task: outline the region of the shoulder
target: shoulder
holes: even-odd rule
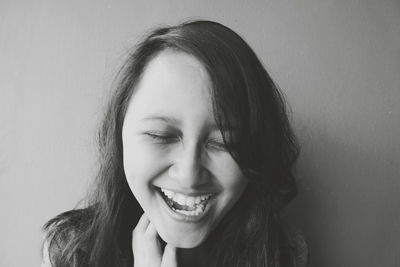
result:
[[[43,259],[42,264],[43,267],[58,266],[54,263],[65,262],[73,256],[74,258],[77,254],[81,254],[85,252],[85,247],[87,247],[83,238],[85,236],[84,232],[88,229],[90,222],[93,217],[93,208],[89,207],[89,208],[73,210],[62,213],[53,218],[46,223],[43,228],[45,232],[45,239],[43,243],[42,250]]]
[[[94,211],[94,207],[87,207],[89,208],[77,209],[64,212],[49,220],[43,227],[44,231],[51,232],[55,230],[78,230],[84,226],[93,217]]]
[[[309,257],[309,251],[307,242],[303,233],[299,231],[295,231],[292,235],[290,240],[290,244],[294,252],[296,264],[296,266],[300,267],[304,267],[308,265]]]
[[[309,258],[309,252],[307,243],[304,234],[299,230],[290,229],[286,228],[283,232],[282,240],[281,245],[281,261],[286,262],[288,266],[303,267],[308,266]],[[287,259],[292,259],[290,264]],[[285,264],[282,266],[286,266]]]
[[[42,258],[41,267],[52,267],[52,266],[49,255],[49,245],[47,240],[44,240],[44,242],[42,246]]]
[[[43,226],[43,230],[45,231],[46,235],[45,240],[49,243],[50,247],[54,241],[61,247],[64,245],[61,244],[67,243],[78,235],[82,234],[88,227],[93,216],[92,208],[86,208],[80,209],[72,210],[62,213],[51,219]]]

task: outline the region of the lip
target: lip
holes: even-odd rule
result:
[[[207,204],[204,211],[200,214],[197,216],[190,216],[178,213],[172,210],[165,201],[161,195],[161,191],[160,193],[159,190],[155,188],[156,197],[165,211],[166,211],[167,215],[173,219],[179,222],[194,223],[198,223],[204,219],[207,215],[212,207],[214,203],[215,194],[214,194],[208,199]]]
[[[163,187],[158,187],[156,186],[157,189],[161,189],[161,188],[166,190],[171,191],[175,193],[178,193],[187,196],[194,197],[206,195],[212,195],[210,196],[217,194],[217,192],[210,192],[212,191],[204,192],[206,191],[202,192],[197,191],[195,192],[184,192],[179,190],[175,190]]]

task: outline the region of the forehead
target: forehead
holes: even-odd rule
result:
[[[148,63],[132,97],[129,104],[127,116],[131,113],[135,116],[168,116],[177,117],[183,119],[187,118],[194,119],[211,119],[212,115],[212,103],[210,95],[210,80],[204,67],[195,57],[185,53],[169,50],[160,53],[156,56]]]
[[[158,87],[164,83],[166,87],[172,85],[189,87],[196,86],[205,86],[208,90],[209,86],[209,78],[204,67],[197,58],[191,55],[183,52],[168,49],[159,53],[149,62],[145,68],[144,73],[138,87],[145,85],[151,86],[156,82]],[[186,82],[190,84],[182,84]]]

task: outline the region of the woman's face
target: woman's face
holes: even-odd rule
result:
[[[125,174],[131,190],[164,241],[182,248],[193,248],[202,243],[240,197],[248,182],[236,163],[227,151],[220,132],[214,119],[209,91],[210,82],[205,70],[199,61],[192,56],[181,52],[164,51],[151,60],[144,73],[131,100],[125,117],[122,136],[123,144],[123,159]]]

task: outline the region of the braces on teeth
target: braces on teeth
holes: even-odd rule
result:
[[[176,209],[173,207],[171,207],[172,209],[178,213],[189,216],[197,216],[201,214],[204,210],[205,208],[204,204],[201,204],[196,207],[196,210],[189,211],[185,210],[182,210]]]
[[[208,200],[211,196],[211,194],[203,195],[194,197],[190,196],[185,196],[185,195],[161,188],[160,189],[163,194],[165,198],[166,202],[169,206],[172,209],[176,212],[188,216],[197,216],[201,214],[204,210]]]

